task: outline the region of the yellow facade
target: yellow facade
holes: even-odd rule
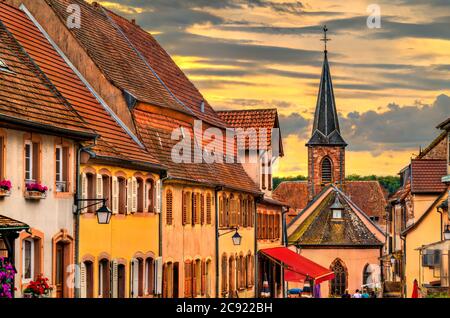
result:
[[[142,213],[142,211],[130,214],[112,214],[110,225],[102,225],[98,224],[97,219],[94,213],[83,213],[80,218],[80,227],[79,238],[80,242],[79,249],[80,262],[88,261],[92,262],[93,268],[92,279],[93,297],[98,297],[99,293],[99,262],[102,258],[106,258],[110,261],[117,261],[125,266],[125,289],[124,293],[126,298],[131,296],[130,286],[131,282],[131,260],[138,258],[144,259],[148,258],[157,259],[159,254],[159,213]],[[159,180],[158,174],[149,174],[148,172],[125,169],[121,167],[117,167],[93,165],[82,165],[81,172],[97,173],[110,172],[112,176],[119,174],[127,179],[140,174],[149,177],[151,176],[155,182]]]
[[[406,296],[411,298],[413,287],[413,283],[416,278],[420,285],[438,279],[434,276],[432,268],[425,267],[421,267],[420,253],[417,249],[422,246],[436,242],[441,241],[443,229],[442,226],[442,215],[438,212],[437,208],[443,201],[447,200],[447,194],[433,203],[430,208],[420,212],[421,216],[420,220],[416,220],[415,226],[408,231],[405,236],[405,258],[406,256],[405,270]]]

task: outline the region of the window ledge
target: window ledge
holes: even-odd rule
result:
[[[37,191],[25,191],[24,194],[25,199],[28,200],[41,200],[46,198],[47,197],[46,193],[44,193]]]
[[[9,190],[4,190],[0,189],[0,198],[9,197],[11,193],[11,191]]]

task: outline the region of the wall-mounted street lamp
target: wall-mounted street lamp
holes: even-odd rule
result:
[[[444,238],[444,240],[448,241],[449,239],[450,241],[450,225],[448,224],[447,223],[445,231],[443,232]]]
[[[219,237],[232,233],[234,230],[235,232],[235,233],[232,237],[233,243],[236,247],[237,246],[241,245],[242,237],[238,232],[239,228],[237,227],[233,228],[231,228],[231,230],[227,232],[220,234],[219,233]]]
[[[102,202],[102,205],[96,212],[98,223],[99,224],[101,224],[106,225],[110,223],[112,212],[106,205],[107,199],[76,199],[74,203],[78,205],[79,202],[96,202],[90,205],[77,209],[76,213],[77,212],[78,213],[83,210],[93,206],[97,206],[99,202]]]

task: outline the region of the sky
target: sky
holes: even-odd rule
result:
[[[328,52],[342,134],[348,145],[346,159],[346,173],[365,175],[396,175],[419,151],[419,147],[425,147],[440,133],[435,127],[450,116],[450,0],[358,0],[346,1],[316,0],[312,1],[276,0],[110,0],[97,2],[130,19],[135,19],[140,26],[155,36],[216,110],[241,109],[278,108],[285,154],[280,163],[277,176],[307,175],[307,152],[305,144],[310,134],[317,97],[323,58],[322,26],[326,24],[329,30]],[[380,28],[368,27],[367,21],[379,21],[373,16],[380,10]]]

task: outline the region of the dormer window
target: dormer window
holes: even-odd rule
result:
[[[9,67],[8,66],[1,58],[0,60],[0,71],[10,71]]]
[[[338,220],[342,219],[342,215],[344,210],[344,206],[341,203],[338,197],[338,195],[336,192],[335,201],[331,207],[330,208],[330,209],[332,213],[332,217],[334,220]]]

